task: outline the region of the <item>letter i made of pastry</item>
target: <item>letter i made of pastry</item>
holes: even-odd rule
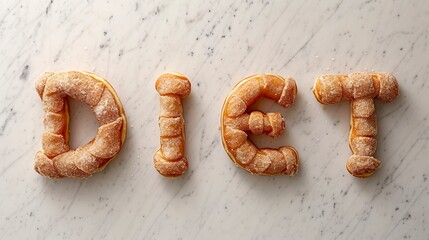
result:
[[[184,121],[181,100],[189,95],[191,90],[191,83],[185,76],[177,73],[167,73],[158,77],[155,84],[156,89],[160,96],[160,111],[158,121],[160,132],[160,149],[154,154],[154,165],[157,171],[162,175],[168,177],[175,177],[180,176],[185,173],[188,167],[188,162],[185,156],[185,140]]]

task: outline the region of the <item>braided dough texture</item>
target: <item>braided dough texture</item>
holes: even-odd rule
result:
[[[360,72],[347,75],[323,75],[317,78],[314,85],[313,92],[317,100],[323,104],[333,104],[342,100],[349,100],[351,103],[351,113],[349,141],[349,146],[354,154],[347,160],[346,167],[349,173],[356,177],[365,178],[371,176],[381,166],[381,162],[374,157],[376,150],[377,142],[376,138],[377,132],[377,120],[375,112],[375,107],[373,99],[377,98],[387,103],[392,101],[399,95],[399,87],[396,78],[392,75],[385,73],[367,73]]]
[[[51,178],[60,178],[64,177],[79,178],[86,178],[103,169],[119,152],[125,140],[127,122],[124,110],[120,101],[112,86],[105,80],[89,72],[70,71],[68,72],[54,73],[48,72],[43,74],[36,83],[35,87],[43,103],[45,113],[44,120],[44,126],[45,130],[42,136],[42,151],[36,152],[35,163],[35,169],[39,174]],[[68,131],[69,119],[69,115],[67,95],[89,106],[95,114],[97,119],[100,124],[96,137],[84,145],[75,150],[71,150],[68,145],[69,135]]]
[[[233,162],[238,166],[253,174],[262,175],[270,175],[281,174],[294,176],[297,172],[299,167],[299,160],[297,151],[292,147],[287,146],[276,149],[267,148],[259,149],[248,139],[248,131],[256,135],[264,133],[272,137],[280,136],[286,126],[283,117],[278,113],[269,113],[265,114],[259,111],[255,111],[248,113],[245,111],[261,97],[265,97],[274,100],[280,105],[286,108],[290,106],[294,103],[297,92],[296,82],[291,78],[283,78],[279,76],[271,74],[265,74],[251,76],[242,80],[230,93],[227,97],[224,103],[221,114],[221,132],[223,145],[227,153]]]
[[[185,156],[185,146],[184,123],[183,112],[181,102],[181,98],[187,97],[191,91],[191,83],[185,76],[177,73],[167,73],[158,77],[156,81],[155,87],[160,96],[160,112],[158,120],[160,131],[160,142],[161,148],[154,154],[154,165],[157,171],[162,175],[168,177],[176,177],[185,173],[188,167],[188,162]]]

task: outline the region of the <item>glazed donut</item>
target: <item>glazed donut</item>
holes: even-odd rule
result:
[[[387,73],[365,73],[359,72],[346,75],[323,75],[316,78],[313,92],[317,100],[323,104],[333,104],[338,102],[343,99],[351,101],[351,115],[349,141],[349,145],[353,153],[346,163],[346,167],[349,173],[356,177],[363,178],[371,176],[381,166],[381,162],[374,157],[376,150],[377,142],[376,138],[377,132],[377,122],[373,98],[377,98],[387,103],[392,101],[399,95],[399,88],[398,83],[395,77]]]
[[[293,147],[287,146],[276,149],[267,148],[263,149],[258,149],[248,138],[248,132],[257,135],[264,133],[272,137],[276,137],[280,135],[285,128],[285,122],[280,113],[269,113],[265,114],[259,111],[246,112],[248,108],[256,102],[261,97],[265,97],[274,100],[280,105],[286,108],[294,104],[297,92],[297,87],[295,81],[291,78],[283,78],[279,76],[271,74],[262,74],[248,77],[239,82],[226,98],[221,111],[221,135],[223,145],[228,155],[235,164],[240,167],[253,174],[262,175],[272,175],[281,174],[293,176],[297,173],[299,166],[299,160],[298,153]]]
[[[181,102],[181,98],[185,98],[190,94],[191,88],[191,82],[184,76],[177,73],[167,73],[158,77],[156,81],[155,87],[160,96],[160,112],[158,120],[160,131],[160,148],[153,157],[156,170],[162,175],[168,177],[176,177],[182,175],[188,169],[188,162],[185,156],[185,137],[183,112]]]
[[[36,83],[35,87],[43,103],[45,113],[44,118],[44,126],[45,130],[42,136],[42,150],[36,153],[35,160],[35,171],[41,175],[51,178],[61,178],[65,177],[78,178],[86,178],[103,169],[119,152],[125,140],[127,122],[124,110],[120,101],[112,86],[105,80],[89,72],[70,71],[68,72],[54,73],[48,72],[43,74]],[[71,97],[89,106],[95,114],[97,120],[100,124],[96,137],[83,146],[79,147],[75,150],[71,150],[68,145],[69,135],[68,129],[69,123],[69,113],[67,96]]]

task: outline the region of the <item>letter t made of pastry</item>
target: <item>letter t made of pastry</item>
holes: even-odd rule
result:
[[[349,146],[354,154],[347,160],[346,167],[349,173],[355,177],[364,178],[368,177],[374,174],[375,170],[379,168],[382,163],[374,157],[376,150],[377,142],[376,138],[377,132],[377,122],[373,98],[377,98],[386,103],[393,101],[399,95],[399,88],[397,80],[393,75],[385,73],[365,73],[359,72],[346,75],[323,75],[316,78],[313,90],[314,95],[319,102],[323,104],[333,104],[343,100],[349,100],[351,103],[351,115],[349,141]]]

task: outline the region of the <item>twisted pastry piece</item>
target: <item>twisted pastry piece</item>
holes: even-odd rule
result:
[[[35,159],[35,169],[39,174],[52,178],[72,177],[73,178],[85,178],[90,176],[94,173],[103,169],[119,152],[124,142],[126,134],[126,119],[124,110],[112,86],[105,80],[91,73],[85,72],[69,71],[71,72],[53,73],[45,73],[36,83],[36,90],[41,98],[43,103],[45,113],[44,120],[44,125],[45,131],[42,136],[42,151],[37,152]],[[75,150],[71,150],[68,145],[68,132],[69,116],[67,95],[87,105],[93,110],[100,125],[96,137],[83,146],[80,147]]]
[[[188,162],[185,156],[185,148],[184,121],[181,100],[189,95],[191,90],[191,85],[189,80],[183,75],[175,73],[167,73],[158,77],[155,85],[156,89],[160,95],[160,113],[158,121],[160,129],[160,142],[161,148],[154,154],[154,165],[158,172],[164,176],[169,177],[176,177],[181,175],[188,169]]]
[[[297,89],[295,81],[291,78],[285,79],[279,76],[271,74],[251,76],[242,80],[231,92],[227,97],[224,103],[221,114],[221,132],[223,145],[228,155],[235,164],[253,174],[266,175],[284,174],[293,176],[297,173],[299,166],[298,152],[292,147],[287,146],[276,149],[267,148],[263,149],[258,149],[248,138],[247,131],[257,135],[264,133],[272,137],[280,136],[286,126],[283,117],[278,113],[269,113],[265,114],[259,111],[254,111],[246,114],[247,109],[257,101],[261,97],[272,99],[282,106],[286,108],[293,104],[297,93]]]
[[[346,167],[349,173],[356,177],[365,178],[370,176],[381,166],[381,162],[374,157],[376,150],[377,142],[376,138],[377,132],[377,122],[373,98],[377,98],[387,103],[392,101],[399,95],[399,87],[396,78],[392,75],[385,73],[353,73],[349,75],[323,75],[317,78],[314,85],[313,92],[317,100],[323,104],[333,104],[343,99],[351,101],[351,116],[349,140],[349,146],[354,154],[347,160]]]

